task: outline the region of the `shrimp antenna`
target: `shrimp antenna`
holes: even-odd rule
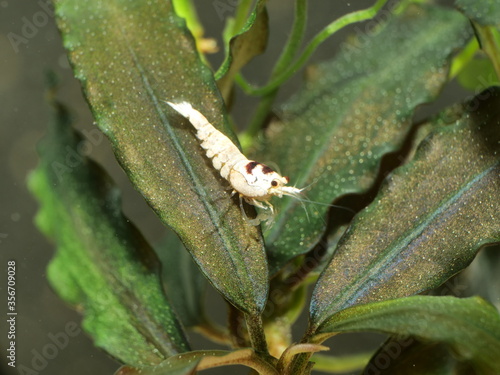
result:
[[[318,178],[314,180],[309,184],[299,190],[301,190],[301,195],[294,195],[294,199],[295,198],[300,201],[302,206],[303,206],[306,211],[306,215],[308,216],[304,203],[309,203],[318,205],[322,206],[331,207],[342,209],[347,211],[353,214],[356,214],[356,211],[348,207],[337,205],[320,202],[310,200],[306,198],[305,197],[305,193],[302,192],[306,190],[310,187],[316,184],[320,179],[321,178]]]
[[[296,197],[303,205],[304,202],[318,205],[323,206],[332,207],[342,209],[347,211],[353,214],[356,214],[356,211],[348,207],[332,204],[325,203],[321,202],[313,201],[308,199]]]

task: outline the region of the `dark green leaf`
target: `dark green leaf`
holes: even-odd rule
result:
[[[436,97],[447,78],[448,57],[455,49],[463,45],[470,36],[468,21],[459,13],[434,6],[428,7],[411,6],[404,14],[391,19],[389,23],[359,36],[355,42],[345,47],[337,58],[316,68],[305,89],[283,106],[280,116],[281,121],[271,124],[267,132],[267,139],[259,160],[276,162],[297,187],[312,185],[306,192],[308,199],[326,204],[345,194],[366,192],[374,182],[382,156],[400,148],[410,129],[412,115],[415,107]],[[325,227],[324,218],[329,207],[307,204],[309,219],[297,200],[288,199],[283,201],[276,223],[266,235],[266,241],[269,245],[271,268],[276,270],[290,259],[309,250],[318,241]]]
[[[500,113],[500,88],[493,88],[480,94],[467,104],[467,109],[454,125],[440,127],[422,142],[412,162],[396,170],[372,204],[359,214],[342,240],[330,264],[320,277],[313,294],[311,312],[313,325],[319,325],[335,313],[352,305],[408,296],[436,287],[467,266],[481,247],[500,240]]]
[[[67,113],[61,106],[57,106],[57,118],[40,147],[41,162],[38,168],[30,175],[29,186],[40,202],[41,207],[36,219],[38,227],[57,244],[57,252],[48,269],[48,278],[53,287],[63,299],[84,312],[83,328],[95,339],[95,344],[125,363],[137,365],[158,363],[175,353],[190,350],[181,327],[163,293],[159,273],[159,263],[153,251],[139,232],[121,213],[119,191],[110,183],[109,178],[97,165],[85,158],[82,154],[88,145],[72,131]]]
[[[491,25],[500,25],[500,2],[497,0],[456,0],[455,4],[467,17],[476,22],[484,26]]]
[[[408,337],[403,339],[390,338],[372,358],[364,370],[364,374],[376,373],[379,375],[398,375],[402,374],[409,375],[459,375],[458,368],[463,366],[457,363],[449,349],[445,344],[425,341],[419,341],[412,337]],[[475,375],[475,372],[469,368],[468,375]]]
[[[321,341],[337,332],[364,331],[377,331],[397,335],[415,336],[420,339],[447,344],[461,361],[471,363],[482,374],[496,374],[500,373],[500,316],[495,308],[479,297],[460,299],[453,297],[416,296],[405,298],[375,303],[353,307],[339,312],[323,322],[316,330],[317,336],[312,341]]]
[[[195,263],[178,238],[174,233],[170,233],[154,248],[159,255],[162,266],[162,279],[164,283],[167,295],[180,319],[185,327],[192,327],[205,322],[205,316],[203,308],[203,296],[206,285],[206,280]]]
[[[231,200],[226,183],[214,169],[202,150],[190,124],[171,110],[167,113],[163,100],[177,101],[186,100],[203,113],[218,129],[228,132],[222,104],[210,71],[199,59],[192,37],[186,29],[184,21],[175,15],[170,1],[153,0],[148,2],[129,0],[91,0],[83,2],[74,0],[57,0],[56,7],[59,24],[77,76],[81,81],[99,127],[110,139],[116,156],[133,183],[164,223],[172,227],[205,274],[226,299],[245,312],[255,314],[263,310],[268,290],[268,273],[260,230],[246,223],[242,217],[236,198]]]
[[[457,78],[458,82],[465,88],[474,92],[478,92],[498,83],[498,79],[496,75],[494,67],[489,59],[483,58],[477,58],[470,61],[458,75]]]
[[[215,75],[216,77],[218,86],[227,103],[231,91],[234,77],[251,59],[265,51],[267,45],[268,33],[268,17],[267,10],[265,6],[265,0],[259,0],[256,5],[243,29],[235,35],[231,37],[227,46],[225,46],[226,52],[226,58]]]
[[[363,369],[370,359],[373,351],[369,352],[363,352],[354,354],[338,355],[336,356],[324,354],[314,354],[311,361],[314,362],[314,370],[330,373],[335,373],[358,372]]]

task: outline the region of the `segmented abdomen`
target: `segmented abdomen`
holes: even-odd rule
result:
[[[201,145],[206,151],[207,157],[211,158],[214,168],[220,171],[222,177],[228,180],[229,178],[229,174],[234,165],[242,160],[246,160],[246,158],[232,142],[230,139],[218,130],[214,128],[208,121],[205,125],[198,129],[197,136],[201,141]]]
[[[206,150],[206,154],[212,161],[213,165],[220,173],[223,178],[229,181],[229,174],[234,165],[242,160],[248,160],[233,143],[228,137],[218,130],[198,111],[193,109],[190,103],[184,102],[175,104],[175,103],[166,102],[190,121],[196,130],[196,136],[201,142],[201,146]]]

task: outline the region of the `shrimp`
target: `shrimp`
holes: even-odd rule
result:
[[[286,186],[289,182],[289,178],[281,175],[266,165],[246,158],[232,141],[228,137],[218,130],[198,111],[193,108],[191,104],[187,102],[174,103],[166,101],[169,105],[190,122],[196,130],[196,136],[201,142],[201,146],[206,152],[207,157],[211,159],[215,169],[219,171],[221,176],[228,181],[233,190],[232,195],[239,194],[241,211],[244,217],[253,225],[258,225],[262,221],[273,219],[275,212],[274,208],[270,201],[273,196],[281,198],[285,195],[300,199],[300,193],[304,190],[291,186]],[[251,220],[247,218],[243,207],[242,200],[265,211],[269,210],[270,215],[261,214],[255,219]]]

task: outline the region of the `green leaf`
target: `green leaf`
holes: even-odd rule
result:
[[[41,160],[37,169],[29,177],[29,187],[42,205],[36,219],[37,227],[57,244],[57,252],[48,269],[48,280],[61,297],[84,313],[83,327],[93,337],[95,344],[125,363],[136,365],[158,363],[175,353],[190,350],[183,331],[163,293],[159,272],[159,262],[151,248],[136,228],[121,212],[119,191],[110,181],[108,176],[94,163],[82,156],[88,146],[71,128],[68,114],[62,106],[56,105],[57,116],[39,149]]]
[[[500,25],[500,3],[496,0],[455,0],[455,4],[467,17],[476,22],[484,26],[491,25]]]
[[[447,344],[425,341],[419,341],[412,337],[408,337],[400,339],[392,338],[385,342],[378,352],[373,355],[370,361],[366,366],[364,372],[366,373],[375,372],[379,375],[397,375],[401,374],[410,375],[457,375],[462,374],[473,375],[477,374],[469,366],[466,373],[459,372],[465,365],[457,363]]]
[[[441,126],[422,142],[412,162],[397,169],[389,179],[373,203],[357,216],[346,234],[341,240],[331,262],[320,277],[313,293],[310,311],[313,326],[317,326],[337,312],[353,305],[402,297],[418,293],[438,286],[470,264],[478,250],[483,246],[500,240],[500,151],[500,129],[499,124],[500,88],[491,88],[468,102],[462,115],[453,125]]]
[[[256,355],[254,351],[250,349],[242,349],[234,351],[212,350],[194,351],[171,357],[157,366],[153,367],[132,368],[131,366],[124,366],[117,371],[114,375],[185,375],[194,373],[195,370],[199,371],[210,368],[231,365],[243,365],[256,370],[257,373],[265,375],[277,375],[276,369]]]
[[[495,0],[480,0],[476,1],[466,0],[456,0],[456,5],[471,21],[477,38],[482,49],[490,59],[496,71],[497,78],[500,78],[500,18],[500,3]],[[482,75],[481,70],[476,73]]]
[[[208,118],[214,126],[224,132],[237,143],[235,136],[229,130],[221,101],[211,72],[199,59],[192,37],[185,27],[185,22],[174,14],[170,1],[154,0],[146,2],[130,0],[91,0],[84,2],[73,0],[57,0],[56,7],[59,24],[77,76],[81,81],[98,126],[110,139],[116,156],[135,187],[143,196],[162,221],[176,232],[203,272],[228,301],[249,314],[258,314],[264,307],[268,290],[268,272],[260,229],[247,224],[241,215],[237,197],[231,199],[226,180],[222,179],[202,150],[191,125],[162,102],[187,100]]]
[[[191,0],[172,0],[173,5],[175,11],[178,16],[186,20],[186,26],[190,31],[197,43],[201,43],[203,40],[204,29],[198,18],[197,12],[195,7]]]
[[[320,354],[314,354],[311,361],[314,362],[314,370],[321,371],[328,373],[335,373],[358,372],[363,369],[370,359],[374,351],[355,354],[348,354],[341,356],[336,356]]]
[[[460,72],[457,77],[457,79],[461,86],[475,92],[479,92],[488,88],[489,87],[498,83],[498,79],[496,75],[495,69],[491,61],[491,60],[483,58],[474,58]]]
[[[162,266],[162,280],[164,283],[166,292],[177,314],[185,327],[193,327],[206,322],[203,306],[203,297],[206,286],[206,279],[200,271],[191,257],[175,234],[170,232],[155,248],[157,254],[159,255]]]
[[[377,331],[395,335],[403,335],[414,336],[420,339],[447,344],[461,361],[470,363],[482,374],[499,374],[500,370],[500,316],[495,308],[479,297],[460,299],[452,297],[414,296],[411,297],[369,304],[350,308],[333,315],[318,327],[313,341],[321,341],[335,333],[357,331]]]
[[[256,56],[264,52],[266,48],[269,30],[268,23],[268,14],[265,5],[265,0],[259,0],[256,4],[245,25],[238,33],[232,36],[225,47],[226,51],[226,56],[224,61],[221,66],[215,74],[218,86],[226,102],[228,102],[233,83],[234,77],[248,62]]]
[[[405,12],[367,34],[359,35],[355,42],[346,46],[337,58],[314,69],[304,90],[284,105],[279,116],[281,120],[270,125],[265,142],[257,160],[270,160],[280,165],[283,174],[289,176],[293,184],[299,187],[311,185],[306,191],[307,199],[326,204],[345,194],[366,192],[374,182],[382,156],[400,148],[410,129],[412,115],[416,106],[434,99],[446,81],[449,55],[457,48],[465,44],[470,35],[468,21],[459,13],[434,6],[411,6]],[[307,204],[309,219],[297,200],[284,199],[274,227],[266,234],[272,270],[276,270],[295,256],[305,253],[315,245],[325,229],[324,217],[329,207]]]

